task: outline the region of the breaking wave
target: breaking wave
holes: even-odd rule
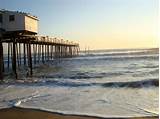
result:
[[[112,72],[104,73],[106,72],[98,73],[93,72],[95,73],[87,72],[78,72],[76,73],[75,73],[71,74],[73,73],[66,75],[68,74],[54,74],[56,75],[51,74],[47,75],[42,75],[38,77],[49,78],[56,78],[71,79],[88,79],[99,78],[110,77],[114,77],[119,76],[124,74],[126,72],[122,73],[124,72]]]
[[[154,48],[152,49],[140,49],[142,50],[138,49],[131,49],[125,50],[127,49],[117,50],[102,50],[96,51],[98,50],[94,51],[90,51],[88,55],[86,56],[112,56],[127,55],[137,55],[152,54],[158,54],[159,53],[159,49],[158,48]],[[82,54],[84,53],[86,52],[82,52]],[[84,56],[83,54],[82,56]]]
[[[153,87],[159,87],[159,80],[157,79],[150,79],[146,80],[141,80],[135,81],[119,82],[105,82],[101,83],[93,82],[89,82],[69,80],[48,80],[44,82],[45,81],[33,83],[29,83],[23,82],[25,83],[20,83],[17,85],[26,85],[27,83],[27,86],[53,86],[68,87],[81,87],[96,86],[100,86],[106,88],[138,88]]]
[[[107,87],[115,87],[122,88],[120,87],[124,88],[122,87],[133,88],[138,88],[149,87],[153,86],[158,87],[159,85],[159,80],[157,79],[151,79],[147,80],[136,81],[128,82],[113,82],[102,84],[102,86]]]

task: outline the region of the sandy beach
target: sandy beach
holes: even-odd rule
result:
[[[102,119],[104,118],[94,117],[84,116],[68,115],[61,114],[50,112],[43,111],[31,109],[27,109],[17,108],[14,107],[14,108],[1,109],[0,112],[0,118],[3,119]],[[156,116],[154,117],[142,117],[128,118],[131,119],[158,119],[159,117],[160,116]],[[123,119],[122,117],[121,119]],[[126,117],[125,119],[127,119]]]

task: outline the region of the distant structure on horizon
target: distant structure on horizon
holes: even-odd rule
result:
[[[9,34],[13,32],[15,32],[29,35],[33,35],[38,33],[38,21],[39,21],[37,17],[29,14],[29,13],[20,12],[16,11],[10,11],[2,9],[1,11],[0,9],[0,31],[7,33],[9,33]]]

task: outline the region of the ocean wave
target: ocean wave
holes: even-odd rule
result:
[[[158,113],[148,110],[142,109],[145,113],[146,111],[146,114],[151,114],[149,115],[143,115],[139,116],[131,115],[107,115],[103,114],[89,113],[86,112],[86,113],[83,112],[65,111],[50,109],[45,108],[41,107],[30,106],[26,106],[18,105],[20,106],[16,106],[9,109],[10,108],[5,108],[1,110],[5,111],[14,109],[21,111],[23,110],[24,111],[38,111],[47,113],[56,114],[63,116],[74,116],[72,117],[77,116],[74,118],[93,118],[97,119],[95,118],[102,119],[127,119],[138,118],[136,119],[143,118],[141,119],[145,118],[143,119],[148,118],[158,118]]]
[[[142,80],[138,81],[126,82],[113,82],[102,84],[103,87],[115,87],[120,88],[121,87],[134,88],[138,88],[149,87],[153,86],[158,87],[159,85],[159,80],[157,79],[151,79],[147,80]]]
[[[154,65],[150,64],[152,65],[143,66],[142,68],[159,68],[159,65]]]
[[[56,80],[58,81],[53,80],[55,81],[49,80],[47,81],[46,81],[44,85],[48,85],[53,86],[54,85],[55,86],[59,86],[72,87],[82,87],[91,86],[98,85],[97,83],[93,83],[85,82],[87,83],[83,82],[79,82],[69,81],[63,81],[65,80],[61,81]]]
[[[153,69],[149,71],[144,71],[140,72],[140,71],[138,72],[126,70],[110,72],[104,72],[88,71],[89,72],[81,71],[71,71],[67,73],[52,73],[45,75],[47,74],[42,74],[35,76],[38,78],[42,78],[49,79],[47,78],[58,79],[73,79],[77,80],[84,79],[100,79],[108,77],[106,78],[112,78],[121,76],[128,75],[135,77],[141,77],[145,76],[149,74],[156,75],[159,73],[159,69],[155,68],[157,69]],[[135,67],[131,67],[132,70]],[[154,66],[153,66],[154,68],[156,67]],[[138,68],[140,67],[139,65]],[[126,68],[128,68],[127,66]]]
[[[154,60],[159,58],[159,56],[154,56],[146,55],[136,56],[132,55],[134,56],[117,56],[105,57],[101,57],[97,59],[100,60],[113,60],[111,61],[118,60],[118,61],[121,60],[126,60],[124,61],[129,60],[136,60],[143,59]]]
[[[49,86],[53,87],[51,86],[70,87],[84,87],[95,86],[99,86],[105,88],[144,88],[149,87],[147,88],[152,87],[159,87],[159,80],[157,79],[152,79],[144,80],[146,79],[136,81],[116,82],[104,82],[102,83],[82,81],[68,80],[62,80],[56,79],[58,80],[48,80],[44,81],[44,79],[41,83],[40,81],[35,83],[28,83],[24,82],[22,83],[18,83],[18,85],[36,86]]]
[[[155,69],[155,70],[148,72],[151,74],[159,74],[159,69]]]
[[[106,60],[104,61],[125,61],[123,60],[127,61],[126,60],[132,61],[137,60],[145,60],[143,59],[148,60],[158,60],[159,59],[159,55],[151,55],[145,54],[147,55],[117,55],[105,56],[101,56],[97,55],[93,56],[79,57],[78,57],[74,59],[69,59],[73,61],[75,60],[80,62],[81,60],[81,62],[86,61],[84,62],[91,61],[98,61],[98,60],[102,61]]]
[[[142,55],[147,54],[145,55],[150,54],[158,54],[159,53],[159,49],[158,48],[154,48],[152,49],[131,49],[133,50],[129,49],[117,50],[106,50],[94,51],[90,51],[89,54],[85,55],[84,54],[86,53],[82,53],[81,57],[82,56],[111,56],[126,55]]]
[[[158,87],[159,85],[159,80],[155,79],[149,79],[147,80],[134,81],[122,82],[115,82],[99,83],[95,83],[85,82],[87,83],[83,82],[79,82],[65,81],[54,81],[54,84],[60,86],[66,86],[73,87],[92,86],[101,86],[107,88],[125,88],[123,87],[130,88],[138,88],[151,87],[153,86]],[[51,81],[46,81],[47,84],[51,84],[51,86],[53,82]]]
[[[142,77],[150,75],[155,75],[156,77],[159,73],[159,69],[153,69],[155,70],[147,71],[145,73],[145,71],[132,74],[133,77]]]
[[[112,77],[116,77],[122,75],[123,75],[127,72],[106,72],[108,73],[103,72],[97,73],[99,72],[92,72],[94,73],[90,72],[82,72],[72,73],[72,72],[69,74],[55,74],[41,75],[37,77],[40,78],[52,78],[56,79],[54,78],[65,79],[93,79],[97,78]]]
[[[26,97],[17,98],[9,100],[9,106],[13,107],[11,106],[15,107],[13,106],[18,106],[22,103],[26,102],[32,99],[32,98],[36,98],[41,96],[37,93],[39,92],[36,92]]]
[[[67,78],[74,79],[85,79],[98,78],[111,77],[115,76],[113,77],[123,75],[123,73],[117,72],[111,72],[105,73],[101,72],[103,73],[78,73],[75,75]]]

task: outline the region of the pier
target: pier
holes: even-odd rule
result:
[[[4,79],[4,73],[10,70],[12,70],[13,74],[16,79],[18,78],[17,69],[23,65],[23,66],[27,67],[27,71],[29,76],[32,76],[33,72],[33,65],[35,65],[39,63],[44,63],[48,61],[56,59],[74,57],[78,55],[79,51],[79,44],[66,40],[48,36],[43,36],[37,35],[38,33],[38,23],[39,19],[35,16],[31,15],[32,14],[22,12],[14,11],[0,10],[0,79]],[[3,53],[6,52],[7,50],[7,53]]]
[[[47,62],[47,61],[59,58],[63,58],[74,57],[78,55],[79,51],[79,44],[63,40],[63,39],[52,38],[47,36],[26,35],[6,35],[2,37],[1,36],[0,45],[0,79],[3,79],[3,72],[5,72],[4,63],[4,55],[3,51],[4,51],[3,45],[4,43],[7,47],[7,67],[8,69],[12,68],[13,73],[14,71],[15,78],[17,78],[17,67],[20,67],[21,65],[28,66],[29,70],[29,75],[32,75],[33,71],[32,65],[34,64],[43,63]]]

